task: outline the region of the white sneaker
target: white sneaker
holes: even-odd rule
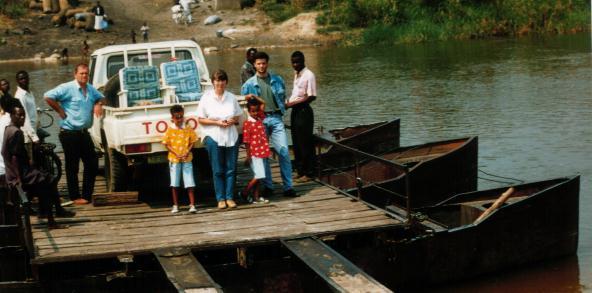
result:
[[[259,197],[259,199],[254,201],[253,200],[253,204],[262,204],[269,203],[269,200],[268,200],[263,197]]]
[[[190,205],[189,212],[192,213],[196,213],[197,211],[194,205]]]
[[[171,212],[172,213],[174,214],[179,212],[178,206],[177,205],[173,205]]]

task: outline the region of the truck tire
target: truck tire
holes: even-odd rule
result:
[[[102,145],[104,150],[104,165],[106,184],[108,192],[126,191],[127,189],[128,175],[127,160],[124,155],[123,155],[114,149],[109,147],[106,138],[105,134],[103,130],[101,130]]]

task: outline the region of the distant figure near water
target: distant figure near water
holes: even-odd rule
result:
[[[145,21],[140,29],[143,39],[144,42],[148,42],[149,36],[148,38],[150,28],[149,27]]]
[[[95,21],[94,28],[96,32],[102,32],[103,30],[103,26],[102,24],[105,13],[105,12],[104,8],[100,5],[100,1],[96,1],[96,6],[92,8],[92,11],[95,15]]]
[[[81,54],[83,59],[89,58],[90,48],[88,44],[86,38],[83,42],[81,50]]]

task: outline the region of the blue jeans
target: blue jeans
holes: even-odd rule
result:
[[[236,173],[236,164],[238,156],[238,148],[237,143],[231,147],[221,147],[210,137],[208,136],[203,140],[209,157],[213,175],[214,187],[217,201],[229,200],[233,199],[233,195]]]
[[[281,114],[270,114],[263,121],[271,145],[277,154],[279,159],[280,171],[283,184],[283,189],[284,191],[292,189],[292,170],[291,159],[289,153],[287,136]],[[270,164],[268,159],[265,168],[266,177],[263,181],[264,186],[268,188],[273,188]]]

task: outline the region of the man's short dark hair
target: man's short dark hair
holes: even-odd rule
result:
[[[248,48],[246,52],[246,55],[249,56],[251,54],[255,54],[257,53],[257,49],[252,47],[250,48]]]
[[[247,102],[247,108],[255,107],[259,107],[261,104],[262,103],[258,100],[253,98],[254,99],[249,99]]]
[[[87,69],[89,68],[88,64],[84,63],[80,63],[76,65],[75,68],[74,73],[77,73],[80,67],[81,68],[87,68]]]
[[[304,61],[305,58],[303,53],[300,51],[294,51],[291,56],[291,58],[300,58]]]
[[[171,116],[172,115],[174,115],[176,113],[184,112],[184,108],[179,104],[177,104],[173,105],[170,109]]]
[[[18,80],[19,75],[27,75],[28,77],[28,72],[24,70],[21,70],[17,72],[15,76],[16,79]]]
[[[212,75],[212,81],[215,80],[224,81],[228,81],[228,77],[227,73],[223,70],[221,69],[217,69]]]
[[[13,97],[6,95],[5,95],[0,98],[0,107],[6,112],[11,114],[14,112],[14,108],[18,107],[24,109],[24,108],[21,102],[17,99]]]
[[[269,61],[269,57],[267,53],[259,51],[260,52],[255,53],[254,57],[253,58],[254,60],[261,59],[266,59],[264,60]]]

